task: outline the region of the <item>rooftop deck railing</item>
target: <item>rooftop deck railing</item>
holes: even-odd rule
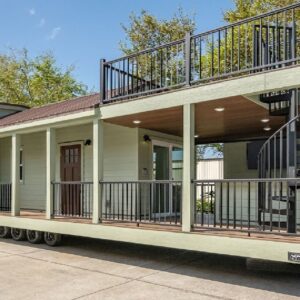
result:
[[[228,77],[237,76],[279,68],[283,68],[298,63],[300,52],[298,40],[300,36],[299,26],[300,16],[300,2],[293,5],[250,18],[203,33],[194,35],[186,34],[185,38],[166,44],[139,52],[110,61],[101,60],[100,79],[101,100],[102,104],[134,98],[140,96],[197,84]]]

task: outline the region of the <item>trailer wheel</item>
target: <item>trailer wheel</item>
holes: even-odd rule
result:
[[[31,230],[27,230],[26,233],[27,239],[30,243],[34,244],[38,244],[42,242],[43,237],[43,233],[39,231]]]
[[[0,226],[0,238],[10,238],[11,236],[11,231],[9,227],[4,226]]]
[[[13,240],[17,241],[21,241],[26,240],[26,230],[23,229],[13,228],[11,230],[11,235],[13,239]]]
[[[61,236],[60,234],[48,232],[45,232],[44,235],[44,239],[46,244],[53,247],[56,246],[58,246],[61,242],[62,237]]]

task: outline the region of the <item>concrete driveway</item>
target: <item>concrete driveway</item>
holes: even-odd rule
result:
[[[198,299],[297,299],[300,295],[300,276],[295,274],[273,273],[254,271],[248,271],[244,259],[173,250],[88,239],[67,237],[64,241],[63,245],[57,248],[50,248],[45,245],[32,245],[27,242],[15,242],[11,240],[0,240],[0,299],[101,299],[148,299],[170,299],[175,300]]]

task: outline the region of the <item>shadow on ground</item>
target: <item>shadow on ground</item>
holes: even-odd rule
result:
[[[47,246],[43,244],[37,245],[33,245],[26,242],[16,242],[12,240],[1,240],[1,242],[15,244],[19,244],[33,248],[84,257],[115,263],[126,264],[133,268],[138,267],[176,274],[186,277],[202,279],[240,286],[268,291],[285,295],[300,297],[300,265],[296,265],[277,263],[264,261],[262,262],[248,262],[248,269],[247,266],[247,260],[244,258],[187,251],[117,242],[95,239],[77,237],[65,236],[61,246],[53,248]]]

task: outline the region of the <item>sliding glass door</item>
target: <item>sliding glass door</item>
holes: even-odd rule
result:
[[[153,180],[161,181],[161,183],[155,185],[155,189],[153,192],[153,211],[154,217],[163,217],[170,216],[170,217],[176,213],[180,212],[180,196],[181,190],[178,189],[178,186],[172,184],[170,181],[174,180],[178,181],[182,181],[182,161],[183,151],[181,146],[172,144],[171,143],[157,142],[153,141]]]

